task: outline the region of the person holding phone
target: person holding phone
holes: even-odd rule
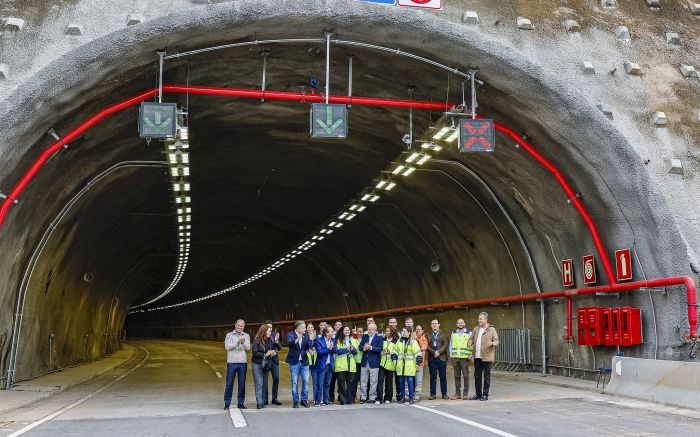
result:
[[[266,320],[264,323],[272,330],[271,335],[272,346],[276,349],[278,353],[271,356],[271,367],[269,373],[272,377],[272,404],[277,405],[283,405],[278,399],[279,377],[279,356],[278,354],[282,347],[279,333],[273,329],[272,321]],[[264,396],[264,405],[269,405],[268,388],[268,377],[265,377],[263,386]]]
[[[263,386],[271,367],[272,356],[277,354],[277,349],[273,346],[271,338],[272,328],[263,323],[260,327],[252,345],[252,372],[253,374],[257,409],[265,408],[264,401]]]

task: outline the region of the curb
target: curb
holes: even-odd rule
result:
[[[528,375],[520,373],[498,372],[492,372],[495,374],[506,379],[529,382],[541,384],[586,391],[598,394],[607,394],[603,388],[585,387],[576,384],[557,381],[548,380],[546,376],[541,376],[541,374],[533,375]]]
[[[64,385],[59,386],[57,389],[40,395],[35,398],[24,401],[5,408],[0,408],[0,414],[7,413],[30,405],[42,400],[49,398],[58,393],[60,393],[74,386],[78,385],[112,370],[118,366],[128,361],[134,357],[136,350],[137,349],[124,343],[124,349],[130,349],[131,353],[123,360],[98,372]],[[93,361],[92,363],[106,359],[102,358],[99,360]],[[90,364],[89,362],[82,365]],[[75,367],[81,367],[81,365]]]

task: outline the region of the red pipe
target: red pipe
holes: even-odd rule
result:
[[[542,155],[527,141],[521,137],[513,130],[494,121],[494,124],[497,130],[511,137],[544,167],[553,174],[559,184],[563,189],[581,217],[582,217],[588,228],[599,256],[609,282],[612,286],[616,284],[615,276],[612,269],[610,262],[595,224],[583,205],[561,173],[551,162]]]
[[[572,305],[572,300],[571,296],[567,296],[566,300],[567,318],[567,335],[565,339],[567,341],[572,341],[574,337],[572,335],[572,316],[573,312]]]
[[[325,317],[318,317],[304,320],[311,322],[350,319],[358,319],[380,315],[390,315],[405,312],[413,312],[443,309],[452,309],[457,307],[489,305],[493,303],[512,303],[566,297],[567,303],[568,335],[572,336],[572,310],[570,304],[572,296],[587,295],[598,293],[612,293],[647,288],[684,285],[686,289],[687,310],[690,329],[688,338],[699,338],[698,327],[697,296],[697,290],[695,282],[689,276],[681,276],[650,280],[630,282],[619,284],[576,289],[508,296],[449,302],[436,304],[408,306],[356,314]],[[295,321],[277,321],[276,324],[292,323]]]

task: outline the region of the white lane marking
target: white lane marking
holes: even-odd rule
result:
[[[222,378],[221,372],[220,374],[217,370],[217,372],[214,373],[216,374],[218,378]]]
[[[434,409],[429,408],[422,406],[416,405],[411,406],[431,413],[440,415],[483,430],[505,437],[518,437],[514,435],[473,421],[471,421],[463,418],[447,413]]]
[[[236,428],[242,427],[246,427],[247,423],[240,409],[236,408],[230,408],[229,410],[229,414],[233,424]]]
[[[53,413],[39,420],[34,422],[7,436],[8,437],[17,437],[46,422],[55,418],[81,404],[115,384],[136,370],[148,359],[150,354],[144,347],[137,346],[145,351],[146,355],[142,361],[140,362],[133,368],[116,379],[92,393]]]
[[[208,364],[209,364],[209,361],[208,360],[204,360],[205,363]]]
[[[194,356],[198,357],[199,358],[201,357],[197,354],[195,353],[194,352]]]

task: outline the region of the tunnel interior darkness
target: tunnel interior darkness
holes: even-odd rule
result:
[[[157,328],[230,324],[239,317],[252,321],[349,314],[403,306],[536,292],[561,289],[559,260],[596,253],[587,228],[550,173],[501,133],[494,154],[460,154],[452,148],[443,150],[411,176],[398,178],[398,185],[339,231],[276,272],[230,293],[195,304],[127,316],[127,308],[158,296],[172,280],[177,260],[175,207],[172,203],[162,142],[140,140],[136,131],[137,107],[132,107],[107,118],[51,158],[15,205],[1,230],[0,246],[6,255],[0,277],[7,286],[1,295],[3,370],[7,369],[12,316],[21,282],[28,279],[16,379],[25,378],[114,351],[121,327],[135,334]],[[233,10],[221,6],[130,30],[83,52],[94,56],[81,81],[67,80],[41,105],[42,94],[32,94],[35,118],[8,128],[7,142],[22,138],[22,148],[10,153],[1,177],[4,187],[16,182],[49,141],[43,134],[51,126],[64,133],[106,106],[155,86],[157,75],[155,49],[165,47],[171,53],[223,43],[278,37],[319,37],[324,27],[334,27],[335,36],[392,47],[413,28],[423,36],[401,48],[445,64],[480,67],[479,112],[527,135],[532,143],[567,176],[599,227],[609,255],[617,248],[634,246],[640,268],[635,274],[651,278],[685,273],[686,268],[674,261],[687,255],[680,237],[673,228],[645,240],[639,234],[667,219],[667,211],[627,143],[601,115],[582,106],[575,94],[502,44],[448,25],[433,17],[391,10],[387,15],[290,10],[290,4],[261,15],[249,1]],[[163,100],[188,108],[191,166],[192,247],[188,269],[178,286],[155,306],[175,303],[216,292],[250,276],[296,245],[364,189],[407,150],[400,139],[408,132],[408,110],[354,105],[349,109],[349,137],[342,141],[309,138],[309,104],[167,93]],[[348,55],[353,54],[353,95],[408,99],[408,86],[416,86],[413,99],[457,103],[462,101],[460,77],[414,59],[368,49],[331,47],[331,95],[348,94]],[[261,46],[213,51],[166,62],[164,83],[260,89],[262,71]],[[298,91],[313,76],[324,77],[325,55],[323,43],[271,44],[267,65],[267,90]],[[673,292],[661,297],[633,292],[621,299],[683,327],[684,300]],[[645,325],[646,344],[632,349],[632,356],[673,357],[681,346],[676,332]],[[505,328],[527,327],[539,333],[540,313],[537,305],[517,305],[495,311],[493,324]],[[547,305],[546,331],[551,337],[549,357],[568,357],[561,335],[567,319],[562,305]],[[67,202],[86,185],[90,187],[57,224],[30,273],[25,270],[44,232]],[[426,134],[443,113],[415,110],[414,134]],[[588,350],[573,350],[580,366],[590,364]],[[125,164],[94,183],[93,177],[118,163]],[[580,298],[578,306],[601,304],[596,298]],[[607,298],[602,304],[619,306],[621,301]],[[434,273],[429,266],[437,259],[441,268]],[[599,282],[607,282],[599,263]],[[109,54],[101,49],[116,42]],[[534,262],[533,276],[526,250]],[[579,268],[576,285],[583,285]]]

